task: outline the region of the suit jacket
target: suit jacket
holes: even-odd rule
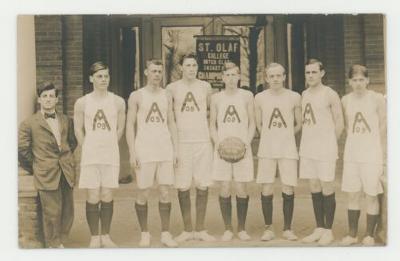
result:
[[[26,120],[20,125],[18,139],[18,156],[20,164],[23,168],[33,173],[35,187],[39,190],[56,190],[59,185],[62,172],[71,187],[75,184],[75,162],[72,154],[77,145],[77,142],[74,133],[73,122],[65,115],[57,112],[57,116],[61,138],[61,144],[59,148],[55,137],[50,127],[40,111],[39,111]]]

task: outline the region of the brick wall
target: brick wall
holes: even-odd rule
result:
[[[363,37],[364,39],[363,23],[361,15],[346,15],[343,20],[344,20],[343,24],[344,36],[344,51],[345,73],[347,80],[347,73],[349,69],[352,64],[365,64],[364,56]],[[351,91],[346,80],[346,94]]]
[[[57,110],[66,113],[71,117],[73,116],[73,106],[77,98],[83,95],[83,39],[82,16],[75,15],[69,16],[50,16],[45,15],[41,16],[35,16],[36,57],[37,77],[37,85],[46,80],[54,82],[60,90],[59,102],[57,106]]]
[[[66,16],[63,19],[63,51],[64,60],[63,58],[64,80],[64,90],[66,99],[64,101],[65,112],[71,117],[73,117],[73,108],[76,100],[83,95],[83,31],[82,16],[74,15]]]
[[[385,82],[385,68],[384,45],[384,36],[383,32],[384,23],[384,19],[383,15],[376,14],[378,15],[364,15],[364,46],[365,62],[367,67],[369,71],[370,83],[370,89],[383,93],[386,93]]]
[[[41,208],[40,203],[37,192],[34,187],[33,182],[33,176],[27,176],[26,173],[18,176],[18,225],[19,231],[18,236],[19,246],[22,248],[40,248],[44,247],[43,241],[43,237],[41,215]],[[20,173],[24,172],[21,169]]]
[[[386,93],[385,82],[385,69],[384,46],[384,33],[383,29],[384,23],[384,16],[377,14],[371,14],[367,15],[348,15],[344,16],[344,22],[343,26],[344,32],[344,39],[345,53],[344,57],[346,78],[347,80],[347,73],[351,65],[357,63],[366,65],[369,70],[370,84],[369,88],[382,93]],[[346,83],[346,92],[351,91],[347,81]]]
[[[57,111],[63,111],[63,84],[62,61],[62,25],[61,16],[35,16],[35,29],[36,61],[36,83],[37,85],[45,81],[51,81],[60,89],[59,102],[57,106]]]

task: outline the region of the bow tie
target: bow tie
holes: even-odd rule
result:
[[[44,118],[46,119],[50,118],[55,119],[56,115],[55,113],[44,113]]]

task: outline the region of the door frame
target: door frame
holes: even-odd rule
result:
[[[152,55],[153,53],[154,58],[161,59],[162,57],[162,27],[171,27],[202,26],[203,28],[204,35],[215,35],[222,34],[223,25],[251,25],[255,24],[256,16],[252,15],[189,15],[183,15],[179,16],[167,16],[161,17],[159,16],[152,18],[153,29]]]
[[[255,25],[256,21],[257,15],[253,14],[245,15],[214,15],[197,14],[193,15],[110,15],[111,31],[111,55],[112,85],[118,90],[124,87],[119,85],[121,81],[119,59],[118,55],[120,51],[118,42],[119,36],[119,28],[129,26],[135,26],[139,27],[140,48],[139,57],[139,62],[140,80],[142,87],[145,82],[144,71],[145,61],[152,59],[162,59],[162,27],[187,26],[202,26],[205,35],[222,34],[223,25]],[[264,30],[265,52],[265,60],[266,64],[275,61],[287,66],[286,33],[286,22],[285,15],[271,15],[265,14],[267,23]]]
[[[122,89],[125,88],[122,84],[122,74],[123,70],[120,69],[122,65],[121,66],[120,54],[121,50],[120,48],[119,37],[120,29],[124,27],[139,27],[139,50],[142,50],[136,55],[139,55],[139,64],[136,66],[139,66],[140,82],[143,86],[143,79],[144,75],[143,72],[143,68],[142,49],[146,46],[143,42],[142,38],[143,26],[143,22],[141,17],[136,16],[132,16],[112,15],[110,19],[111,29],[111,83],[115,92],[117,93],[122,93]]]

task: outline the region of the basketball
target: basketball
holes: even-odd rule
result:
[[[244,142],[239,138],[235,137],[227,137],[219,144],[218,151],[219,154],[222,159],[230,163],[235,163],[243,159],[246,151],[246,146]]]

